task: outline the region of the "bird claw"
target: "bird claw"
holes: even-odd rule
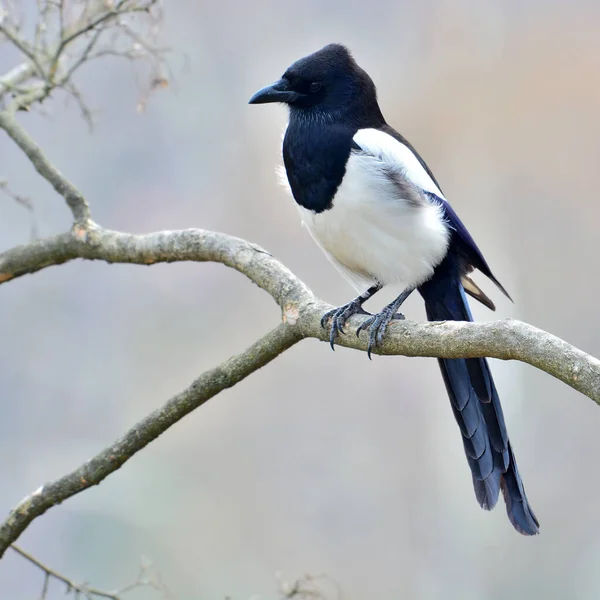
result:
[[[395,312],[394,308],[389,306],[384,308],[381,312],[371,316],[367,319],[357,328],[356,335],[360,336],[361,331],[368,330],[369,334],[367,353],[369,359],[372,359],[371,355],[374,348],[382,344],[385,332],[388,325],[392,320],[405,320],[404,314]]]
[[[359,299],[357,298],[348,303],[344,306],[327,311],[322,317],[320,323],[322,328],[326,328],[327,321],[331,320],[330,337],[329,341],[332,350],[335,350],[334,345],[335,339],[338,334],[345,335],[343,329],[347,320],[352,316],[356,314],[370,314],[363,310]]]

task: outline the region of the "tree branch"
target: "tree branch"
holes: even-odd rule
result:
[[[49,182],[60,195],[65,199],[74,217],[75,223],[85,225],[91,220],[90,210],[86,200],[79,190],[63,175],[54,166],[45,156],[39,147],[9,111],[1,111],[0,116],[0,126],[26,155],[40,175]]]
[[[150,264],[175,261],[219,262],[242,273],[272,296],[282,310],[284,320],[294,326],[302,337],[312,337],[327,342],[327,332],[320,327],[320,319],[324,311],[331,307],[315,297],[308,287],[275,258],[254,244],[222,233],[193,229],[136,235],[103,229],[95,225],[89,229],[75,227],[72,232],[32,242],[0,254],[0,283],[78,258],[116,263]],[[436,323],[393,322],[388,329],[384,343],[374,351],[379,354],[413,356],[432,356],[444,358],[461,358],[485,356],[507,360],[519,360],[545,371],[600,404],[600,361],[551,334],[519,321],[509,319],[484,323],[450,322]],[[366,338],[349,335],[338,338],[338,344],[359,350],[366,350]],[[364,317],[353,317],[350,325],[358,325]]]
[[[102,481],[157,437],[192,411],[220,392],[234,385],[268,363],[301,339],[301,333],[294,327],[282,323],[246,350],[203,374],[186,389],[169,400],[165,405],[151,413],[136,424],[122,437],[72,472],[54,481],[45,484],[22,500],[0,527],[0,557],[34,519],[42,515],[50,508]]]
[[[293,326],[299,336],[328,341],[328,333],[319,326],[322,314],[331,307],[314,296],[310,289],[275,258],[257,245],[229,235],[197,229],[167,231],[138,235],[107,230],[94,225],[88,228],[76,226],[71,232],[35,241],[0,254],[0,284],[20,276],[79,258],[107,262],[149,265],[157,263],[186,261],[219,262],[242,273],[272,296],[281,308],[284,321]],[[509,319],[484,323],[452,322],[417,323],[408,321],[392,322],[387,331],[383,345],[375,349],[376,354],[450,358],[487,357],[525,362],[544,371],[584,394],[600,405],[600,361],[553,335],[523,322]],[[366,336],[349,335],[338,338],[339,345],[360,350],[366,350]],[[349,324],[356,327],[365,317],[353,317]]]
[[[11,90],[33,76],[35,69],[34,65],[30,63],[23,63],[18,65],[2,76],[0,76],[0,99],[6,90]]]

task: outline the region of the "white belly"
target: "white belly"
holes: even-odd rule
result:
[[[419,202],[401,197],[401,190],[382,169],[381,161],[374,157],[354,154],[348,160],[345,177],[334,198],[332,208],[318,214],[300,207],[302,219],[312,236],[332,261],[356,288],[360,291],[376,282],[383,284],[400,284],[404,287],[416,286],[427,280],[445,256],[449,240],[449,232],[443,220],[441,208],[422,195]]]

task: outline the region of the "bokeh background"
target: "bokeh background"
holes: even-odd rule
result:
[[[548,330],[596,356],[600,355],[598,166],[600,158],[600,3],[582,0],[469,0],[282,2],[274,0],[202,2],[180,0],[166,5],[163,42],[173,48],[171,88],[153,95],[143,115],[134,110],[141,91],[128,63],[108,60],[81,71],[78,80],[97,114],[97,131],[90,136],[74,105],[57,94],[45,110],[18,117],[54,162],[86,193],[97,221],[106,227],[137,232],[197,226],[242,236],[270,250],[327,301],[340,305],[354,294],[301,228],[296,209],[274,176],[286,114],[282,107],[246,105],[252,92],[280,76],[289,63],[331,41],[345,42],[376,82],[385,116],[419,148],[515,303],[511,304],[480,278],[498,305],[496,315],[474,305],[475,318],[516,317]],[[304,573],[327,574],[345,600],[414,598],[435,599],[596,599],[600,593],[600,470],[600,413],[593,402],[526,364],[491,361],[527,493],[541,523],[541,536],[522,538],[508,523],[501,500],[492,514],[478,509],[457,428],[434,359],[383,358],[305,341],[176,425],[99,486],[75,497],[34,522],[18,543],[61,572],[110,589],[135,579],[141,555],[151,559],[178,599],[277,598],[277,572],[290,582]],[[72,263],[20,279],[0,289],[0,506],[4,513],[43,482],[62,475],[100,450],[202,372],[242,349],[276,324],[280,313],[271,299],[239,274],[212,263],[145,267]],[[39,236],[69,228],[69,210],[6,137],[0,134],[0,172],[16,191],[32,197]],[[0,564],[1,597],[32,598],[41,591],[42,575],[9,551]],[[0,197],[0,250],[30,239],[30,214],[9,198]],[[425,318],[421,300],[416,295],[405,305],[408,318]],[[0,61],[5,70],[15,64],[5,45],[0,47]],[[369,303],[375,309],[393,297],[394,289]],[[50,597],[63,597],[63,589],[53,586]],[[146,589],[128,597],[152,598]]]

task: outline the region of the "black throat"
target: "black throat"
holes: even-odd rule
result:
[[[333,121],[329,115],[295,110],[290,110],[290,117],[283,144],[283,157],[288,179],[295,201],[301,206],[316,213],[324,212],[332,207],[334,197],[344,176],[348,159],[353,146],[353,137],[359,128],[350,124],[346,125]]]

